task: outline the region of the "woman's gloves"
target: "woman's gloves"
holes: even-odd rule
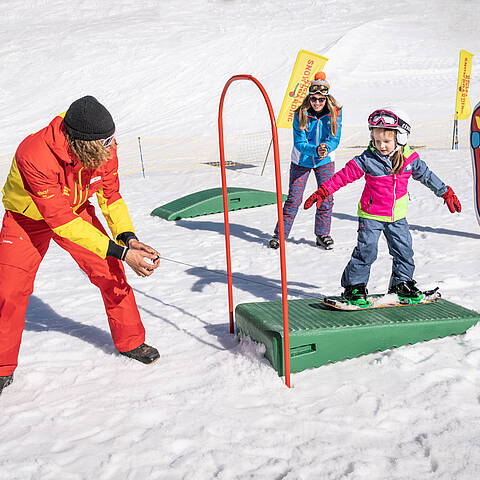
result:
[[[441,195],[447,205],[448,208],[451,213],[460,212],[461,212],[461,204],[459,200],[450,186],[447,186],[447,190],[445,194]]]
[[[320,186],[320,188],[307,199],[304,204],[304,209],[309,209],[316,201],[317,205],[317,208],[320,208],[321,203],[328,197],[330,196],[329,192],[322,186]]]

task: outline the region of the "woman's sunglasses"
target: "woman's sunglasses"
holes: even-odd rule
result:
[[[313,103],[322,103],[327,100],[326,99],[325,97],[318,97],[310,96],[310,102]]]

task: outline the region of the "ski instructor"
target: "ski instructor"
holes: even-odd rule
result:
[[[0,237],[0,392],[13,381],[13,373],[16,368],[26,312],[36,273],[52,239],[70,254],[94,285],[100,289],[106,311],[114,345],[121,354],[147,364],[160,358],[157,349],[145,344],[145,330],[141,320],[132,289],[128,284],[122,262],[126,263],[138,276],[147,277],[160,265],[160,255],[156,250],[137,239],[126,205],[119,192],[118,165],[115,137],[115,124],[109,111],[92,96],[85,96],[73,102],[65,113],[55,117],[45,128],[29,136],[18,146],[3,191],[4,216]],[[115,240],[110,239],[95,213],[95,209],[88,199],[94,194]]]

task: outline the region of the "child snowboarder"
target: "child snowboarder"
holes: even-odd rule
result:
[[[394,107],[376,110],[368,117],[368,124],[371,134],[371,141],[368,148],[360,155],[355,157],[336,173],[305,201],[304,208],[308,209],[316,202],[318,207],[325,199],[344,186],[364,176],[366,183],[358,207],[359,226],[357,244],[341,278],[341,285],[345,288],[341,298],[346,302],[363,308],[371,305],[367,298],[367,286],[371,266],[377,257],[379,236],[383,232],[393,259],[391,280],[388,293],[396,293],[401,301],[411,303],[421,302],[424,296],[413,279],[414,265],[411,233],[406,219],[408,196],[407,187],[410,176],[421,182],[434,192],[436,196],[443,198],[451,213],[461,212],[461,204],[451,187],[446,185],[433,173],[419,156],[406,142],[411,129],[410,117]]]

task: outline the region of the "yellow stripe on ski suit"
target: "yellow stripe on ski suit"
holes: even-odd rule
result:
[[[122,197],[109,205],[108,205],[107,201],[103,196],[103,191],[101,188],[97,193],[97,199],[103,215],[104,216],[115,240],[118,234],[125,232],[134,232],[134,228],[125,203]],[[118,243],[122,244],[124,243],[119,241]]]
[[[52,229],[56,234],[73,242],[95,253],[102,258],[105,258],[107,252],[110,239],[99,230],[88,222],[79,217],[65,224]]]

